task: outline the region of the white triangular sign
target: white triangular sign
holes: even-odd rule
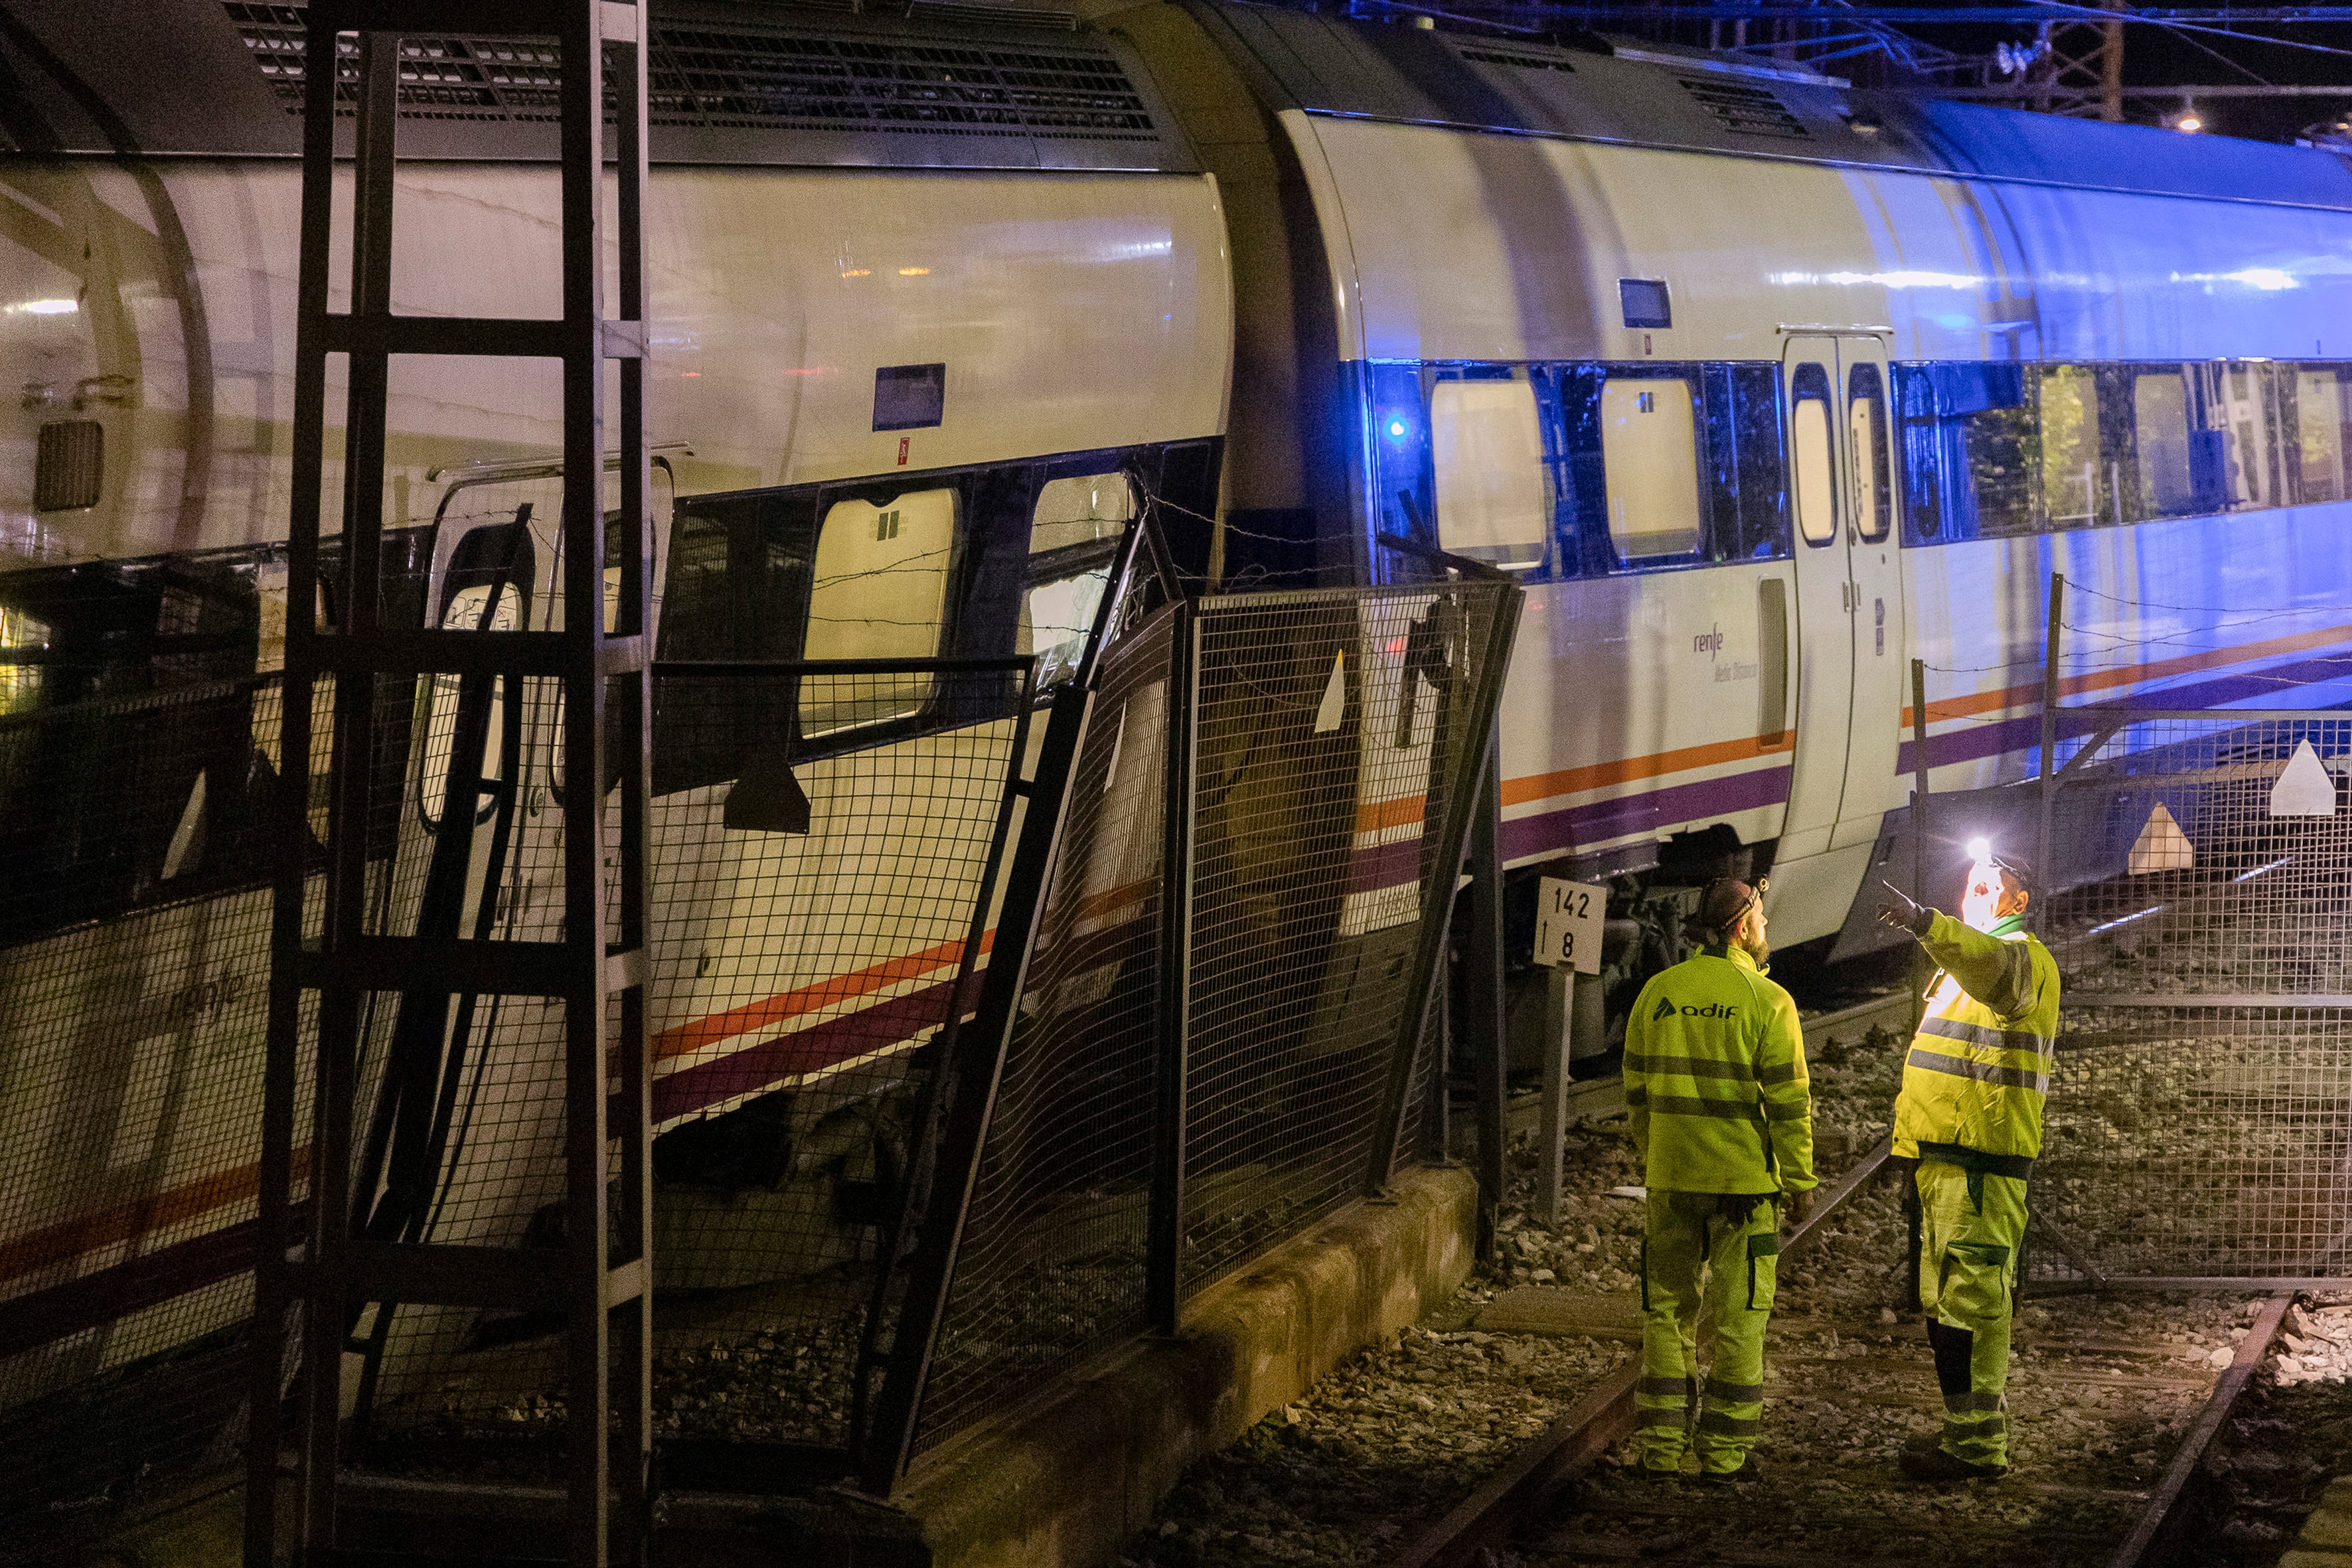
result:
[[[1344,653],[1343,649],[1335,654],[1334,664],[1316,717],[1314,733],[1324,734],[1337,731],[1341,724],[1345,705]]]
[[[2336,806],[2336,790],[2333,776],[2318,757],[2308,740],[2301,742],[2270,793],[2269,810],[2270,816],[2333,816]]]
[[[2129,852],[2128,871],[2135,876],[2160,870],[2187,869],[2194,866],[2194,849],[2164,803],[2157,803]]]

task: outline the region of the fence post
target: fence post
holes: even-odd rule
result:
[[[2034,871],[2045,889],[2056,884],[2052,860],[2053,847],[2053,815],[2056,771],[2053,755],[2058,733],[2062,627],[2065,579],[2062,574],[2053,573],[2049,585],[2039,754],[2039,816]],[[2042,917],[2037,912],[2035,921],[2038,926]]]
[[[962,1235],[978,1179],[1001,1077],[1019,1016],[1019,1004],[1067,818],[1073,775],[1091,721],[1098,669],[1135,572],[1138,552],[1152,525],[1148,514],[1129,530],[1118,549],[1078,669],[1052,702],[1035,770],[1027,785],[1025,816],[1009,870],[991,961],[983,974],[972,1026],[955,1037],[956,1058],[941,1064],[948,1103],[905,1294],[873,1423],[859,1458],[860,1485],[872,1495],[888,1496],[912,1456],[923,1391],[950,1300]]]
[[[1912,826],[1914,843],[1913,897],[1930,903],[1935,896],[1927,887],[1930,834],[1928,732],[1925,660],[1914,658],[1911,665],[1914,763]],[[1916,1184],[1906,1177],[1902,1186],[1902,1204],[1908,1238],[1905,1257],[1906,1300],[1915,1307],[1921,1300],[1919,1277],[1923,1214]],[[1914,945],[1915,967],[1913,973],[1913,1036],[1927,1016],[1927,989],[1920,977],[1932,971],[1932,963]]]
[[[1479,1193],[1476,1256],[1482,1263],[1493,1260],[1500,1208],[1507,1179],[1507,1047],[1503,1037],[1505,975],[1499,843],[1500,736],[1490,731],[1473,810],[1471,841],[1470,932],[1465,953],[1465,1023],[1475,1042],[1470,1054],[1476,1075]]]
[[[1158,1005],[1158,1047],[1153,1162],[1147,1237],[1146,1306],[1151,1326],[1164,1334],[1176,1332],[1181,1300],[1181,1255],[1189,1082],[1189,1035],[1193,897],[1193,758],[1197,726],[1200,621],[1196,605],[1180,601],[1173,614],[1166,705]]]
[[[1433,776],[1433,786],[1446,790],[1437,844],[1425,846],[1423,864],[1431,868],[1422,889],[1421,932],[1408,980],[1403,1018],[1391,1052],[1389,1077],[1366,1170],[1366,1190],[1375,1194],[1385,1190],[1393,1169],[1409,1103],[1414,1057],[1424,1037],[1441,979],[1453,895],[1475,805],[1475,784],[1456,790],[1456,781]],[[1486,742],[1493,736],[1524,594],[1514,583],[1499,592],[1476,672],[1475,699],[1460,716],[1475,738],[1465,750],[1483,760],[1465,770],[1473,782],[1483,774]]]

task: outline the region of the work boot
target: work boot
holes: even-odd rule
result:
[[[1937,1437],[1929,1436],[1915,1437],[1906,1445],[1899,1459],[1899,1468],[1905,1478],[1919,1483],[1942,1484],[1970,1480],[1993,1480],[2007,1474],[2007,1466],[1973,1464],[1944,1451]]]
[[[1700,1479],[1706,1483],[1717,1485],[1737,1485],[1749,1483],[1762,1479],[1762,1468],[1752,1454],[1743,1456],[1741,1464],[1736,1468],[1728,1471],[1701,1470]]]

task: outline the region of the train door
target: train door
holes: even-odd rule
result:
[[[1780,856],[1792,859],[1874,840],[1884,811],[1899,803],[1896,773],[1904,676],[1898,549],[1895,532],[1887,370],[1884,346],[1874,337],[1792,338],[1784,357],[1790,407],[1791,479],[1796,514],[1800,667],[1795,774]]]
[[[1903,710],[1907,699],[1898,540],[1894,531],[1894,482],[1890,381],[1884,342],[1874,338],[1838,339],[1848,504],[1844,547],[1850,574],[1853,658],[1853,696],[1843,789],[1831,848],[1875,842],[1885,812],[1902,804],[1908,787],[1898,773]]]
[[[1794,544],[1797,588],[1798,662],[1794,772],[1778,859],[1798,860],[1828,849],[1843,796],[1853,693],[1854,633],[1850,574],[1843,532],[1849,501],[1839,480],[1838,344],[1831,338],[1791,338],[1784,353],[1784,368],[1790,405],[1790,484],[1797,535]]]

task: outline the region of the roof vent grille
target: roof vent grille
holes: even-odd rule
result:
[[[1677,79],[1693,98],[1714,114],[1725,129],[1737,133],[1790,139],[1811,139],[1811,133],[1776,97],[1762,89],[1718,80]]]
[[[1572,74],[1575,68],[1566,60],[1507,52],[1502,50],[1463,47],[1456,51],[1465,61],[1537,70],[1544,70]]]
[[[1114,55],[1076,41],[1005,44],[656,25],[648,68],[648,117],[654,126],[1046,137],[1088,141],[1151,142],[1159,135],[1150,111]],[[400,100],[403,118],[551,123],[559,118],[560,58],[554,43],[452,36],[403,39]],[[222,0],[260,71],[290,115],[301,113],[307,37],[302,5]],[[345,42],[338,58],[338,113],[355,112],[358,66],[355,43]]]

